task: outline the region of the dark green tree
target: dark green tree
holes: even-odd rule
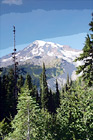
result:
[[[24,87],[28,89],[29,91],[30,89],[30,94],[33,98],[34,96],[36,100],[37,97],[37,91],[38,93],[36,86],[32,84],[32,79],[30,75],[28,73],[26,76]]]
[[[26,76],[25,85],[25,87],[30,90],[32,89],[32,82],[31,77],[28,73]]]
[[[24,79],[22,75],[20,75],[17,81],[17,83],[18,91],[21,92],[21,88],[23,87],[24,83]]]
[[[10,69],[7,75],[3,75],[3,76],[1,80],[1,85],[2,83],[1,87],[0,98],[1,102],[0,100],[0,120],[4,119],[5,118],[9,118],[10,116],[10,114],[13,118],[16,113],[16,102],[14,94],[14,78],[13,71],[14,70]]]
[[[83,51],[82,55],[81,53],[79,57],[74,60],[77,61],[83,61],[83,65],[81,65],[78,67],[77,68],[77,72],[76,70],[77,74],[78,74],[82,72],[82,77],[84,81],[87,81],[88,86],[92,86],[93,84],[93,33],[90,34],[91,35],[87,35],[84,48],[83,47]],[[92,16],[92,21],[89,23],[90,27],[90,31],[92,31],[93,32],[93,18]]]
[[[70,87],[70,81],[69,74],[67,74],[67,78],[66,83],[64,86],[64,91],[68,91]]]
[[[48,87],[46,77],[46,73],[44,72],[46,72],[45,68],[45,64],[43,62],[43,68],[40,78],[40,91],[41,103],[41,107],[45,109],[45,108],[48,109],[49,95],[48,91]]]
[[[67,74],[67,85],[70,85],[70,81],[69,74]]]
[[[6,94],[7,95],[8,81],[8,79],[7,75],[3,75],[3,77],[1,79],[0,86],[1,84],[0,89],[0,121],[1,121],[5,118],[7,113],[7,108],[6,110],[7,106],[7,101],[6,96],[7,98]]]
[[[91,122],[92,120],[92,103],[93,99],[92,96],[93,92],[92,89],[87,88],[87,86],[83,85],[83,86],[78,82],[81,80],[78,80],[74,85],[76,86],[71,87],[68,91],[64,93],[64,98],[61,99],[61,104],[59,109],[57,109],[57,126],[56,130],[57,132],[56,139],[69,140],[67,139],[71,140],[88,139],[90,139],[91,140],[93,136],[92,135],[92,129],[93,127]]]
[[[11,131],[11,127],[10,124],[8,124],[5,120],[4,118],[0,123],[0,140],[4,140],[4,137]]]
[[[55,98],[54,93],[53,95],[51,88],[49,92],[48,95],[49,93],[48,100],[48,111],[52,114],[54,114],[56,112],[55,103]]]
[[[11,140],[9,139],[14,140],[12,139],[19,140],[42,140],[47,139],[45,140],[49,139],[52,140],[52,137],[50,129],[51,119],[51,117],[48,112],[44,111],[45,110],[40,110],[39,106],[37,105],[36,104],[36,103],[30,95],[30,91],[26,89],[23,91],[24,92],[20,94],[18,98],[18,104],[17,106],[18,112],[13,121],[12,122],[12,132],[10,133],[9,134],[5,139],[6,140]]]
[[[56,109],[59,108],[60,104],[60,93],[58,87],[58,83],[56,79],[56,87],[55,100],[55,105]]]
[[[12,69],[9,69],[8,74],[2,76],[4,77],[1,78],[1,82],[0,95],[0,114],[1,128],[2,126],[1,131],[2,134],[0,135],[4,135],[1,137],[5,137],[3,136],[7,135],[8,132],[11,131],[11,121],[14,117],[17,112],[16,105],[17,102],[16,101],[14,93],[14,74]]]
[[[9,116],[11,115],[14,119],[14,117],[17,112],[16,105],[17,107],[17,98],[15,96],[15,84],[14,75],[14,71],[11,67],[11,69],[9,69],[8,76],[8,82],[7,95],[6,94],[7,98],[7,108]],[[17,92],[18,92],[18,91],[17,90]]]

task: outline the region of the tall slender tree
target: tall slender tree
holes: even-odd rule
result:
[[[56,87],[55,100],[55,105],[56,109],[59,108],[60,104],[60,93],[58,87],[58,83],[56,79]]]
[[[15,98],[15,94],[14,93],[15,87],[14,74],[14,70],[12,69],[10,69],[8,73],[8,82],[7,95],[7,103],[8,105],[6,106],[10,107],[7,109],[9,109],[8,113],[12,115],[13,118],[17,112],[16,108],[17,104],[17,98]]]
[[[41,111],[39,107],[30,95],[30,91],[27,89],[26,89],[20,94],[19,95],[18,100],[18,104],[17,106],[18,112],[13,121],[12,122],[12,130],[10,134],[9,132],[9,136],[4,139],[7,140],[11,140],[9,139],[14,140],[12,139],[19,140],[42,140],[47,139],[45,140],[49,139],[52,140],[52,138],[49,125],[51,124],[51,117],[48,112],[42,110]]]
[[[40,78],[40,89],[41,103],[41,107],[45,109],[45,108],[48,109],[48,99],[49,101],[48,95],[49,97],[48,91],[48,87],[46,78],[46,74],[45,71],[46,73],[45,65],[43,62],[43,68]]]
[[[24,79],[22,75],[20,75],[17,81],[17,86],[19,91],[20,91],[24,84]]]
[[[35,122],[37,118],[37,115],[35,115],[39,113],[38,107],[34,104],[36,104],[34,100],[33,102],[32,96],[31,98],[30,93],[28,89],[26,90],[24,90],[23,93],[22,92],[19,96],[17,108],[18,110],[17,116],[16,114],[15,118],[12,123],[12,126],[14,130],[12,134],[11,135],[12,139],[20,140],[25,139],[30,140],[32,138],[33,140],[35,135],[37,135],[34,133],[37,133],[36,128],[37,130]]]
[[[1,82],[2,86],[1,84],[0,100],[1,100],[0,103],[0,120],[4,119],[4,117],[6,122],[7,121],[10,119],[6,119],[6,118],[10,118],[10,116],[14,117],[17,112],[16,107],[16,100],[14,94],[14,83],[15,85],[14,80],[14,74],[13,69],[9,69],[9,71],[7,75],[3,75],[2,80],[1,78]]]
[[[60,108],[57,109],[57,120],[58,128],[56,128],[57,130],[57,138],[55,139],[72,140],[83,139],[87,139],[91,140],[93,136],[92,135],[92,122],[91,124],[92,118],[92,103],[93,99],[92,96],[93,92],[91,88],[90,89],[85,86],[87,85],[80,85],[80,80],[77,80],[74,84],[74,86],[70,87],[70,89],[69,90],[65,92],[64,96],[65,97],[61,99],[61,103]]]
[[[54,103],[54,97],[52,92],[50,88],[50,90],[48,94],[49,94],[48,98],[49,96],[48,103],[48,111],[51,113],[55,113],[55,103],[54,105],[55,101]]]
[[[86,81],[87,81],[88,86],[92,86],[93,84],[93,33],[89,34],[91,35],[87,35],[84,48],[83,47],[83,51],[82,55],[81,53],[79,57],[74,60],[77,61],[83,61],[83,65],[81,65],[78,67],[77,68],[77,72],[76,70],[77,74],[78,74],[82,72],[83,73],[82,76],[83,80]],[[92,20],[89,24],[90,28],[90,31],[93,32],[93,13],[92,16]]]
[[[1,81],[0,84],[1,82],[0,87],[0,121],[1,121],[6,117],[8,112],[7,111],[7,95],[8,83],[8,79],[7,75],[3,75],[2,79],[1,77]]]
[[[30,90],[32,89],[32,82],[31,77],[28,73],[26,76],[25,85],[25,87]]]

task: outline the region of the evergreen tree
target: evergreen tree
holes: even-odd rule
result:
[[[16,108],[17,104],[17,98],[15,96],[15,85],[14,76],[14,72],[12,68],[10,70],[9,68],[8,77],[8,82],[7,95],[6,94],[7,98],[7,107],[8,117],[10,117],[10,113],[13,118],[14,118],[14,117],[17,112]],[[18,92],[18,91],[17,90],[17,92]]]
[[[37,106],[35,101],[34,101],[30,95],[30,94],[29,90],[24,90],[22,94],[19,95],[18,100],[18,104],[17,106],[18,112],[14,119],[12,123],[12,126],[13,132],[9,133],[9,136],[4,139],[7,140],[13,140],[13,139],[17,140],[21,140],[25,139],[30,140],[48,140],[48,139],[52,140],[51,131],[50,132],[50,127],[49,127],[51,123],[51,116],[46,111],[40,110],[38,106]]]
[[[70,88],[70,83],[69,74],[67,74],[67,78],[66,83],[64,87],[64,91],[68,91]]]
[[[14,79],[13,71],[14,70],[10,69],[8,74],[7,75],[3,75],[1,82],[2,86],[1,84],[2,88],[1,86],[0,98],[1,102],[0,103],[0,121],[1,121],[5,118],[10,118],[10,114],[13,118],[16,113],[16,101],[14,95],[14,82],[13,77]]]
[[[92,86],[93,84],[93,34],[89,35],[91,36],[87,35],[84,48],[83,47],[83,51],[82,55],[81,53],[79,57],[74,60],[77,61],[83,61],[83,65],[82,65],[78,67],[77,68],[77,72],[76,70],[77,74],[78,74],[82,72],[83,72],[82,76],[84,81],[87,81],[88,85],[88,86]],[[89,25],[90,25],[90,31],[92,31],[93,33],[93,18],[92,16],[92,20]]]
[[[38,90],[36,93],[36,102],[39,103],[40,102],[39,99],[40,101],[39,97]]]
[[[43,62],[43,68],[40,78],[40,91],[41,103],[41,107],[45,109],[45,108],[48,109],[48,104],[49,98],[48,87],[46,77],[46,73],[44,72],[46,72],[45,68],[45,64]]]
[[[28,89],[29,91],[30,89],[30,94],[33,98],[34,96],[36,100],[37,96],[37,91],[38,93],[36,86],[32,84],[32,79],[30,75],[28,73],[26,76],[25,83],[24,87]]]
[[[59,108],[60,104],[60,93],[58,87],[58,83],[56,79],[56,87],[55,100],[55,105],[56,109]]]
[[[64,94],[64,98],[61,99],[61,103],[60,107],[57,111],[57,126],[56,130],[57,135],[56,139],[70,140],[79,139],[88,139],[92,140],[92,127],[93,127],[91,122],[92,120],[92,102],[93,100],[92,95],[93,93],[91,89],[90,90],[85,86],[78,85],[80,84],[78,80],[76,84],[75,82],[75,86],[73,89],[72,87]]]
[[[1,82],[2,86],[1,84],[0,100],[1,100],[0,105],[0,121],[2,121],[5,117],[6,121],[10,120],[6,118],[10,118],[10,116],[14,117],[16,113],[16,101],[14,93],[14,85],[15,87],[14,82],[14,76],[13,69],[9,69],[9,71],[7,75],[3,75],[2,80],[1,78]]]
[[[5,120],[4,118],[0,123],[0,140],[4,140],[5,136],[11,131],[11,127],[10,124],[8,124]]]
[[[26,76],[25,85],[25,87],[29,90],[33,89],[32,88],[32,82],[31,77],[28,73]]]
[[[22,75],[20,75],[17,81],[17,86],[20,93],[21,91],[22,86],[23,88],[24,83],[24,79]]]
[[[3,75],[2,79],[1,80],[0,96],[0,121],[2,121],[7,115],[7,93],[8,83],[8,79],[7,75]]]
[[[35,115],[39,113],[38,107],[35,104],[35,103],[31,97],[30,94],[29,90],[25,90],[24,92],[20,94],[18,101],[18,105],[17,106],[18,112],[13,121],[12,125],[14,130],[12,134],[11,133],[11,137],[16,139],[17,140],[21,140],[26,139],[30,140],[31,138],[34,139],[34,135],[36,135],[35,132],[36,130],[34,129],[37,129],[34,122],[35,120],[36,122],[37,116]]]
[[[67,84],[69,87],[70,83],[69,74],[67,74]]]
[[[55,98],[53,97],[55,97],[52,92],[50,88],[49,94],[48,92],[49,96],[48,103],[48,111],[51,113],[55,113],[56,112],[55,103]]]

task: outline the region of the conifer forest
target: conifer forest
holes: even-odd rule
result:
[[[59,87],[57,79],[55,84],[56,90],[54,91],[48,88],[46,70],[46,65],[44,62],[42,68],[42,73],[40,74],[39,81],[40,85],[39,89],[33,84],[31,75],[28,72],[25,79],[20,73],[14,71],[14,68],[10,68],[7,73],[2,75],[3,68],[0,69],[0,140],[93,140],[93,18],[89,25],[90,34],[87,34],[85,44],[84,42],[83,52],[80,56],[75,59],[75,61],[83,61],[83,64],[77,67],[76,73],[78,74],[82,72],[82,74],[76,81],[72,81],[67,74],[67,81],[65,85],[59,91]],[[14,77],[16,72],[16,78]],[[17,68],[17,65],[14,66]]]

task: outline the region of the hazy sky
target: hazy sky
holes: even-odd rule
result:
[[[11,47],[13,46],[13,25],[15,25],[16,29],[16,47],[17,45],[18,50],[27,46],[24,44],[27,44],[31,43],[36,40],[43,40],[56,42],[60,44],[70,45],[71,47],[79,49],[82,49],[82,45],[80,46],[79,42],[82,44],[84,43],[84,40],[87,33],[89,33],[89,27],[88,25],[91,20],[91,14],[93,11],[93,0],[1,0],[0,3],[0,52],[0,56],[7,54],[11,51]]]

